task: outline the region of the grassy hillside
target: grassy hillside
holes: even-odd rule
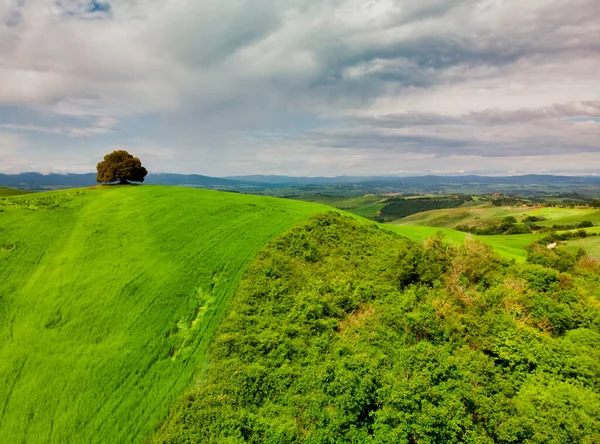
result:
[[[319,203],[341,209],[363,217],[373,219],[377,217],[380,211],[385,205],[383,197],[375,195],[353,196],[339,196],[322,193],[314,193],[310,194],[306,193],[292,198],[296,200]]]
[[[120,443],[143,442],[165,417],[169,404],[178,397],[204,363],[204,351],[233,291],[252,257],[272,237],[323,208],[319,205],[280,199],[180,188],[144,186],[71,190],[0,199],[0,442],[55,443]]]
[[[596,443],[600,438],[600,261],[573,255],[559,256],[543,247],[533,263],[515,264],[500,259],[483,244],[471,241],[455,248],[435,239],[424,244],[411,242],[375,225],[332,213],[317,215],[277,238],[255,258],[237,291],[227,315],[219,327],[210,351],[210,364],[196,385],[181,401],[152,442],[173,444],[185,442],[270,443]],[[545,261],[561,270],[539,265]]]
[[[551,226],[555,224],[571,224],[588,220],[600,226],[600,210],[584,208],[532,207],[516,207],[510,206],[498,207],[488,203],[474,206],[427,211],[396,220],[393,224],[451,228],[459,224],[470,225],[479,225],[489,222],[497,221],[508,216],[513,216],[519,220],[526,216],[536,216],[546,219],[536,223],[542,226]]]
[[[0,198],[5,197],[21,195],[32,193],[29,191],[16,189],[12,188],[0,187]]]
[[[589,221],[600,226],[600,211],[596,209],[580,208],[561,208],[549,207],[545,208],[497,207],[488,203],[466,208],[446,209],[423,212],[395,221],[392,225],[395,232],[416,240],[427,238],[440,228],[450,240],[460,244],[466,238],[478,239],[492,247],[496,252],[505,257],[523,261],[526,257],[525,247],[535,241],[544,237],[547,233],[535,233],[515,235],[476,236],[450,229],[458,224],[475,226],[497,221],[511,215],[519,220],[527,216],[535,216],[545,219],[535,223],[540,226],[577,224],[583,221]],[[581,247],[594,256],[600,258],[600,237],[590,237],[585,239],[567,241],[567,246],[572,252]],[[586,228],[587,233],[597,233],[600,227]]]
[[[514,259],[519,262],[525,261],[527,255],[525,247],[544,235],[539,234],[484,236],[478,236],[463,232],[446,228],[440,228],[425,226],[401,225],[387,224],[382,227],[415,241],[424,241],[434,236],[439,232],[443,233],[446,239],[454,245],[461,245],[467,240],[478,240],[489,245],[496,253],[505,258],[510,259]]]

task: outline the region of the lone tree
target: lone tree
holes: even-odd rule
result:
[[[120,182],[120,184],[127,184],[131,181],[138,182],[143,182],[144,178],[147,174],[147,170],[143,167],[139,158],[135,157],[124,150],[117,150],[105,156],[103,161],[99,162],[97,166],[97,182],[102,183]]]

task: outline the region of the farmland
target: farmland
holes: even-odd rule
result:
[[[35,194],[0,200],[0,395],[0,442],[63,443],[75,442],[98,443],[144,442],[166,416],[168,408],[205,364],[206,346],[251,258],[270,238],[324,208],[320,205],[270,198],[178,188],[144,186],[140,187],[106,187]]]
[[[506,257],[518,260],[525,260],[526,256],[525,248],[533,242],[544,237],[547,233],[536,233],[513,235],[474,236],[450,229],[458,224],[478,226],[496,222],[505,217],[512,216],[518,219],[529,216],[534,216],[541,219],[535,224],[541,227],[547,227],[578,224],[584,221],[589,221],[596,225],[600,225],[600,211],[596,209],[582,208],[536,207],[497,207],[490,204],[484,204],[468,208],[445,209],[423,212],[395,221],[393,225],[396,232],[403,234],[414,239],[422,238],[440,228],[451,239],[459,241],[465,236],[480,240],[493,247],[496,252]],[[572,251],[583,248],[592,255],[600,258],[600,237],[593,236],[585,239],[571,240],[566,241],[567,248]],[[599,231],[599,226],[584,229],[588,233],[596,235]],[[569,231],[559,231],[557,233],[565,233]]]

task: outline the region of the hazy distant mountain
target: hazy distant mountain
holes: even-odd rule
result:
[[[4,174],[0,174],[0,186],[4,186],[13,188],[37,190],[60,188],[81,187],[90,186],[96,184],[96,173],[80,174],[43,174],[31,172],[12,175]]]
[[[4,174],[0,174],[0,186],[23,189],[40,190],[79,187],[84,187],[96,185],[96,173],[78,174],[43,174],[32,172],[12,175]],[[221,189],[242,190],[248,188],[253,189],[269,187],[268,184],[261,186],[261,184],[197,175],[167,174],[149,174],[144,183],[150,184],[171,185],[175,185]]]
[[[398,189],[415,188],[434,189],[438,186],[476,184],[492,186],[514,185],[543,185],[554,184],[564,186],[576,186],[594,184],[600,184],[600,176],[572,176],[532,175],[499,177],[470,175],[464,176],[414,176],[410,177],[374,176],[304,177],[256,175],[219,178],[193,174],[158,173],[147,175],[145,184],[174,185],[251,192],[266,191],[277,188],[311,186],[335,186],[355,184],[362,187],[380,185],[388,189]],[[92,186],[96,184],[96,173],[78,174],[43,174],[30,172],[13,175],[0,174],[0,186],[23,189],[37,190]]]
[[[566,184],[570,183],[577,184],[600,184],[600,176],[580,176],[533,175],[513,176],[480,176],[476,175],[454,176],[438,176],[432,175],[399,177],[401,176],[348,176],[326,177],[303,177],[268,175],[251,175],[247,176],[231,176],[224,179],[239,181],[286,186],[342,184],[378,182],[405,184],[464,184],[468,183],[491,184],[540,184],[557,183]]]

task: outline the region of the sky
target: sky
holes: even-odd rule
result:
[[[581,175],[600,174],[600,0],[94,0],[0,0],[0,172],[91,172],[104,155],[119,148],[138,156],[150,172],[192,173],[218,176],[266,174],[309,176],[459,174],[512,175],[533,173]]]

